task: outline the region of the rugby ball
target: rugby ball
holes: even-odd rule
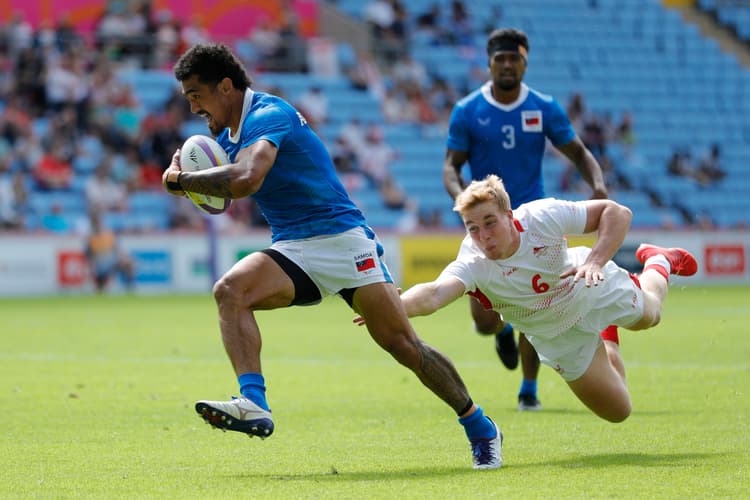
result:
[[[193,135],[186,140],[180,149],[180,166],[183,171],[188,172],[206,169],[230,163],[229,157],[223,149],[213,138],[202,135]],[[198,208],[211,215],[223,213],[229,208],[231,200],[215,196],[185,191],[186,195]]]

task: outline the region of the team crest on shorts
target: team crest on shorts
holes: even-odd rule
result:
[[[366,273],[376,268],[376,264],[374,254],[370,252],[355,256],[354,259],[357,272],[362,273]]]

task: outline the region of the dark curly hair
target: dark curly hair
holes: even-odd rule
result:
[[[487,41],[487,55],[490,56],[500,47],[511,45],[518,46],[523,46],[527,52],[530,50],[527,34],[522,31],[514,28],[503,28],[501,29],[496,29],[489,34]]]
[[[226,77],[232,81],[234,89],[244,90],[252,85],[252,80],[248,75],[243,65],[225,44],[198,44],[186,51],[175,64],[173,71],[177,80],[181,82],[196,74],[200,82],[206,84],[217,84]]]

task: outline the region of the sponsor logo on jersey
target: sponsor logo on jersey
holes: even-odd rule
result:
[[[516,267],[512,267],[510,268],[504,268],[502,271],[502,275],[505,276],[509,276],[514,273],[520,268]]]
[[[526,132],[543,132],[542,115],[541,110],[526,110],[522,112],[522,130]]]
[[[479,117],[478,120],[479,125],[481,126],[485,126],[489,125],[491,120],[490,117],[483,117],[485,118]]]
[[[539,246],[537,247],[533,247],[533,255],[536,256],[544,256],[547,252],[548,247],[546,246]]]

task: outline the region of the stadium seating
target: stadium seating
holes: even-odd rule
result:
[[[631,191],[612,190],[612,196],[634,208],[634,227],[663,227],[709,216],[719,227],[750,226],[750,183],[745,180],[750,172],[750,156],[746,145],[750,140],[750,70],[742,67],[734,56],[723,53],[716,42],[656,0],[593,1],[589,0],[504,0],[498,25],[524,28],[532,41],[527,83],[555,96],[564,106],[574,93],[583,94],[589,111],[618,118],[625,112],[633,113],[637,142],[632,153],[610,149],[619,170],[635,188]],[[374,121],[384,129],[386,141],[401,154],[391,167],[397,180],[423,212],[439,211],[444,224],[457,227],[460,223],[453,213],[441,179],[445,134],[418,125],[386,125],[377,100],[368,93],[353,89],[345,76],[329,77],[295,73],[260,73],[254,76],[256,88],[278,87],[291,102],[312,86],[320,86],[331,101],[329,121],[318,128],[322,139],[331,146],[342,126],[356,115],[364,125]],[[410,53],[435,76],[443,77],[459,89],[478,85],[470,77],[470,70],[487,64],[484,49],[486,35],[480,32],[496,2],[466,2],[477,34],[472,47],[435,45],[425,35],[411,38]],[[42,218],[51,211],[52,203],[62,204],[73,215],[86,212],[80,201],[84,183],[101,158],[101,143],[85,139],[73,165],[75,174],[72,191],[58,198],[35,192],[30,198],[29,227],[38,227]],[[666,176],[666,164],[674,149],[691,147],[694,159],[701,156],[714,142],[720,144],[727,178],[711,187],[699,187],[694,181]],[[142,107],[141,114],[161,110],[177,86],[170,71],[127,69],[117,76],[130,84]],[[152,193],[134,193],[128,213],[110,217],[116,227],[137,230],[168,227],[168,208]],[[376,190],[364,185],[351,194],[365,210],[373,226],[396,228],[403,214],[385,208]],[[750,9],[733,2],[699,0],[699,5],[735,27],[739,36],[750,27]],[[565,166],[552,155],[545,160],[544,180],[548,195],[569,198],[585,197],[585,193],[560,191],[560,183]],[[416,0],[406,3],[411,22],[437,2],[446,16],[450,11],[450,0]],[[336,0],[336,7],[361,20],[365,3],[360,0]],[[182,136],[207,133],[202,119],[184,122]],[[352,64],[356,57],[351,46],[341,42],[336,46],[343,65]],[[237,52],[249,61],[255,57],[253,47],[246,41],[237,41]],[[43,136],[49,125],[46,117],[34,120],[34,130]]]
[[[129,69],[129,70],[121,72],[118,76],[121,81],[128,83],[137,97],[145,113],[157,111],[161,109],[177,87],[177,83],[170,71],[155,70]]]
[[[711,14],[721,23],[735,31],[740,38],[750,43],[750,3],[740,1],[706,0],[699,0],[698,4],[702,9]]]
[[[678,12],[664,7],[657,0],[623,0],[615,2],[592,2],[585,0],[509,0],[502,3],[503,16],[498,25],[520,27],[528,33],[531,41],[530,64],[526,79],[529,84],[553,95],[564,105],[573,93],[582,92],[590,111],[618,117],[627,110],[634,116],[638,162],[621,156],[619,168],[642,193],[614,191],[612,196],[635,207],[634,226],[654,227],[685,223],[683,214],[693,219],[708,214],[719,227],[750,226],[750,196],[730,189],[750,173],[746,144],[750,137],[750,71],[740,65],[734,56],[723,53],[715,40],[703,37],[696,26],[684,22]],[[427,207],[447,202],[427,194],[433,189],[441,191],[440,168],[444,146],[442,137],[424,138],[416,134],[398,139],[386,130],[386,137],[403,155],[394,169],[399,181]],[[465,47],[436,46],[423,38],[412,39],[412,54],[432,72],[458,85],[466,81],[470,67],[484,57],[485,34],[477,34],[473,52]],[[699,189],[693,181],[679,182],[665,175],[666,162],[675,148],[691,147],[694,158],[700,157],[714,142],[722,147],[722,165],[728,172],[727,178],[717,185]],[[550,195],[571,197],[572,193],[561,193],[555,189],[561,169],[548,160],[545,165],[545,181]],[[467,4],[475,26],[490,16],[493,2],[474,2]],[[412,16],[426,11],[434,3],[440,4],[445,15],[449,10],[449,0],[420,0],[407,4]],[[362,18],[362,3],[354,0],[340,0],[337,6],[346,13]],[[652,205],[645,191],[654,191],[665,205]]]

